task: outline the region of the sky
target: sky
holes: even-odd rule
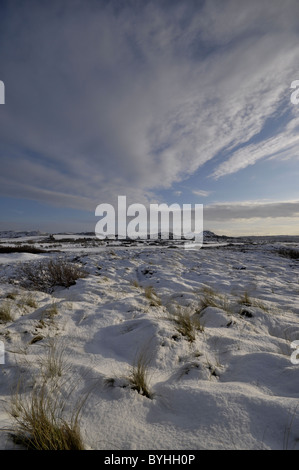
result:
[[[96,206],[105,203],[117,206],[118,195],[126,195],[128,204],[204,204],[204,229],[227,235],[299,235],[299,104],[292,102],[292,82],[299,79],[299,0],[135,0],[39,0],[2,0],[0,4],[0,80],[5,84],[5,104],[0,104],[0,230],[40,230],[52,233],[66,231],[94,231],[98,219],[95,215]]]

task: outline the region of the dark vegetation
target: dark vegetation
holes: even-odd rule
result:
[[[76,283],[79,278],[83,278],[87,276],[87,273],[80,264],[61,258],[57,258],[59,259],[43,261],[36,263],[25,263],[20,268],[20,281],[22,286],[30,289],[39,290],[45,292],[52,293],[57,286],[68,288]]]
[[[292,259],[299,259],[299,250],[297,249],[292,248],[288,247],[282,247],[278,249],[278,253],[282,256]]]
[[[0,246],[0,253],[27,253],[37,254],[44,253],[49,253],[49,250],[46,250],[29,245],[21,245],[17,246]]]

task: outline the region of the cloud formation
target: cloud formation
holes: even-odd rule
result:
[[[259,0],[250,2],[210,0],[205,2],[129,1],[119,7],[119,2],[67,1],[39,2],[31,0],[24,2],[8,2],[2,21],[0,50],[3,69],[2,79],[6,86],[6,105],[0,109],[0,148],[1,168],[0,191],[2,195],[32,199],[56,205],[93,211],[98,203],[115,201],[118,194],[126,194],[129,200],[142,203],[155,202],[157,191],[170,188],[207,164],[211,165],[211,175],[215,180],[243,169],[261,159],[277,155],[286,157],[298,152],[298,118],[294,107],[290,110],[291,116],[278,135],[256,143],[250,141],[261,133],[268,120],[276,116],[283,105],[289,103],[289,85],[296,76],[296,68],[299,61],[297,18],[299,14],[299,5],[296,0],[276,1]]]
[[[239,202],[235,203],[229,202],[217,203],[204,207],[204,219],[207,221],[230,221],[236,219],[254,219],[259,218],[263,219],[272,218],[286,218],[299,217],[299,201],[272,202],[260,201],[246,201],[241,203]]]
[[[193,190],[192,192],[193,194],[198,196],[205,197],[209,196],[211,193],[210,191],[204,190]]]

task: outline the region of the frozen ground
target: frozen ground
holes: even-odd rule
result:
[[[67,289],[57,288],[52,294],[35,291],[29,293],[16,282],[20,263],[37,261],[45,258],[62,256],[63,253],[32,254],[16,253],[0,255],[0,305],[9,302],[14,320],[0,324],[0,338],[5,348],[5,363],[0,365],[0,449],[20,448],[10,440],[7,430],[14,422],[7,412],[17,383],[21,383],[27,395],[42,380],[54,380],[43,369],[50,345],[63,354],[63,370],[55,382],[66,399],[66,412],[74,410],[79,398],[86,398],[79,418],[86,449],[147,449],[154,450],[239,449],[297,449],[299,437],[299,366],[291,360],[291,342],[299,339],[298,305],[299,283],[299,261],[279,256],[275,244],[257,243],[189,251],[168,248],[83,250],[78,247],[65,247],[67,259],[80,261],[88,272],[88,276]],[[142,352],[148,361],[148,386],[152,395],[150,399],[132,389],[128,380],[133,365]],[[194,331],[194,342],[178,331],[175,321],[178,313],[187,314],[202,326]],[[35,302],[26,302],[29,296]]]

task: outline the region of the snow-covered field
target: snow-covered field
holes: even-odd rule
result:
[[[299,261],[279,256],[275,244],[257,243],[195,250],[160,248],[110,248],[95,250],[69,246],[65,249],[67,258],[81,263],[89,274],[67,289],[59,287],[52,293],[25,290],[17,282],[19,264],[59,257],[64,253],[13,253],[0,255],[0,305],[8,304],[13,320],[0,323],[0,338],[5,348],[5,363],[0,365],[0,449],[20,448],[11,441],[8,431],[15,423],[8,411],[17,385],[21,383],[25,397],[42,381],[55,381],[55,388],[65,398],[66,414],[75,410],[79,400],[84,399],[79,422],[86,449],[144,450],[259,449],[297,449],[299,437],[299,365],[293,360],[291,343],[299,338]],[[145,359],[150,397],[144,396],[130,386],[128,377],[139,358]],[[59,374],[46,374],[48,351],[58,351],[62,366]],[[194,321],[193,337],[184,336],[175,321],[180,314]]]

